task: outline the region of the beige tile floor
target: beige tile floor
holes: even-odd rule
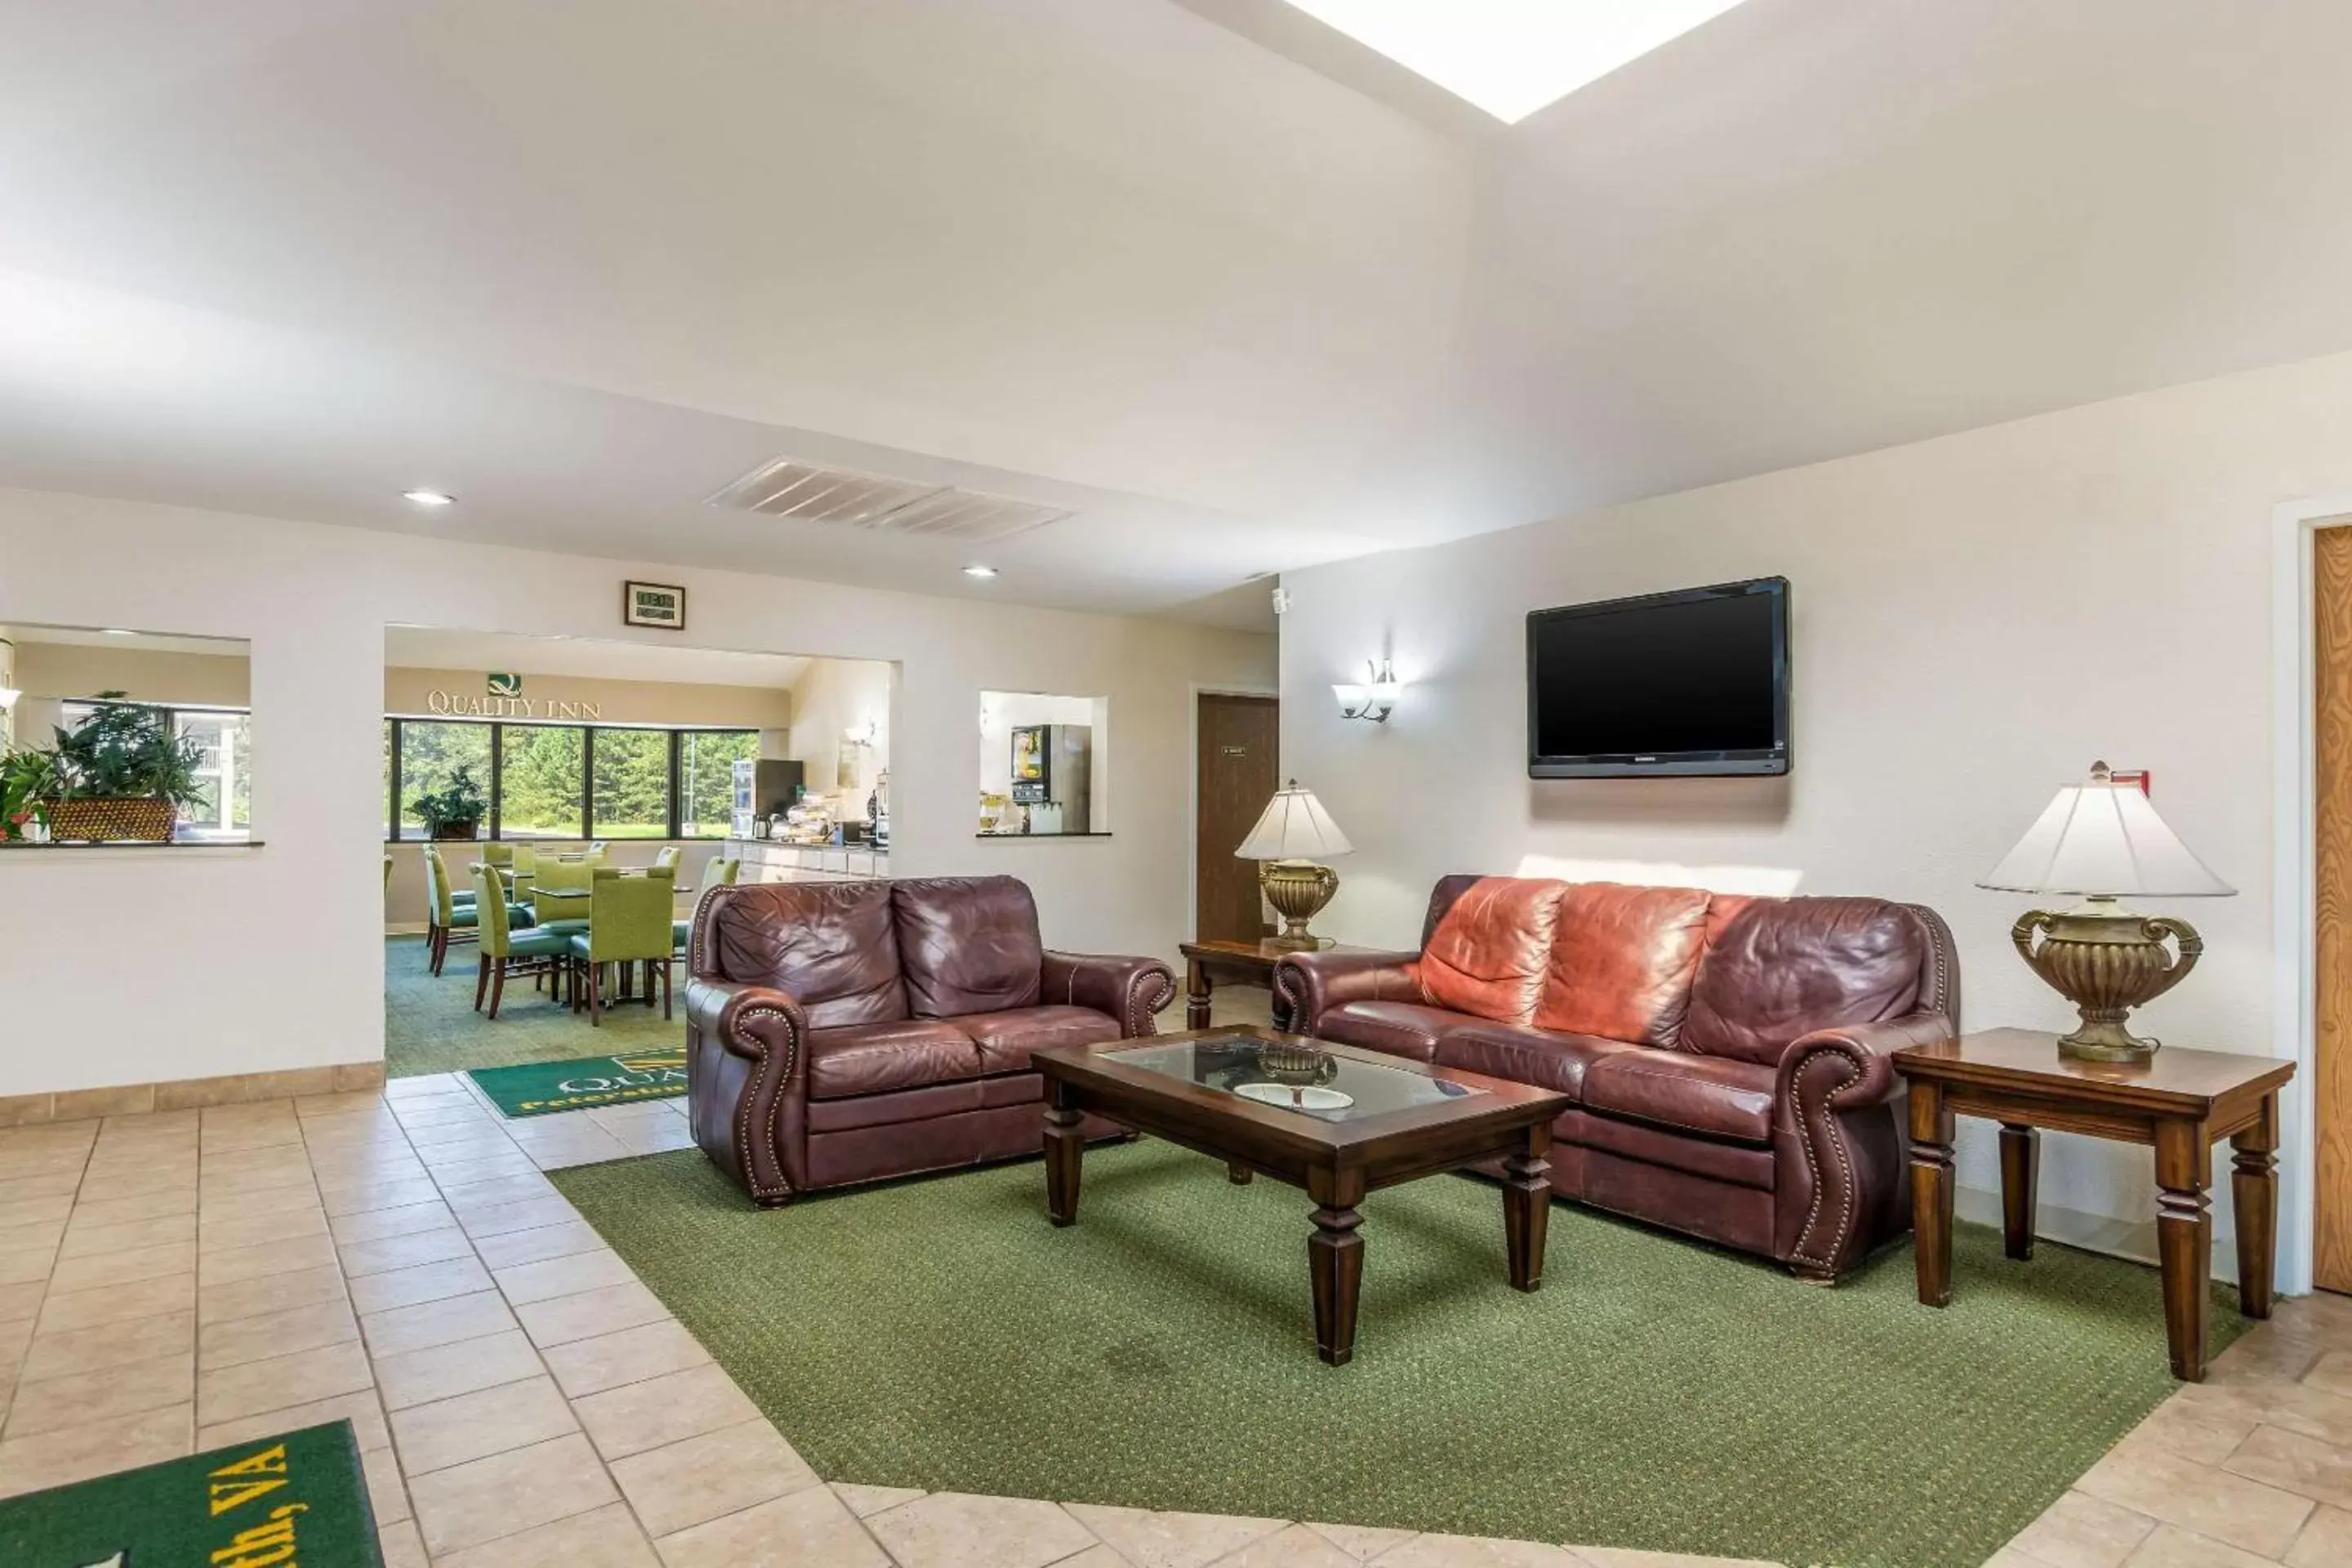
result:
[[[677,1100],[507,1122],[457,1076],[396,1080],[384,1091],[0,1131],[0,1496],[343,1415],[355,1425],[391,1568],[1662,1568],[1718,1560],[1246,1518],[1148,1513],[1075,1502],[915,1492],[819,1478],[544,1178],[543,1170],[688,1145]],[[1989,1568],[2186,1568],[2190,1565],[2352,1563],[2352,1298],[2297,1300],[2219,1359],[2209,1384],[2181,1389],[1992,1561]]]

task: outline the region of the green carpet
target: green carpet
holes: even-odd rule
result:
[[[497,1021],[473,1010],[478,956],[472,944],[453,945],[438,980],[428,973],[426,944],[422,937],[387,938],[385,965],[387,1077],[397,1078],[535,1062],[576,1060],[593,1053],[684,1049],[683,966],[674,975],[678,994],[672,1021],[664,1022],[658,1004],[649,1009],[633,1002],[607,1006],[601,1026],[592,1028],[586,1012],[575,1015],[525,980],[509,980]]]
[[[572,1110],[678,1097],[688,1092],[688,1076],[684,1048],[658,1050],[470,1070],[469,1076],[506,1118],[522,1118]]]
[[[381,1568],[383,1560],[352,1426],[339,1421],[0,1501],[0,1563],[11,1568],[151,1568],[311,1563],[346,1568]]]
[[[1908,1247],[1891,1249],[1833,1290],[1805,1285],[1762,1263],[1571,1207],[1554,1205],[1543,1289],[1524,1297],[1505,1284],[1499,1194],[1487,1184],[1444,1176],[1374,1194],[1365,1207],[1366,1271],[1355,1363],[1328,1369],[1314,1356],[1306,1266],[1308,1200],[1278,1183],[1229,1185],[1222,1165],[1151,1141],[1088,1152],[1079,1224],[1057,1232],[1045,1220],[1042,1165],[1032,1162],[756,1209],[696,1151],[550,1173],[560,1187],[828,1479],[1841,1564],[1976,1568],[2171,1390],[2156,1271],[2045,1243],[2032,1264],[2007,1264],[1994,1231],[1961,1226],[1949,1309],[1917,1305]],[[2216,1348],[2243,1330],[2230,1291],[2216,1289]]]

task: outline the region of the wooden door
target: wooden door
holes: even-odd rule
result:
[[[1271,698],[1202,693],[1198,699],[1196,935],[1200,940],[1227,939],[1255,941],[1272,930],[1263,922],[1257,864],[1234,856],[1277,788],[1278,701]]]
[[[2352,1291],[2352,940],[2346,924],[2352,920],[2352,526],[2319,530],[2315,536],[2315,1112],[2316,1135],[2315,1283],[2326,1290]]]

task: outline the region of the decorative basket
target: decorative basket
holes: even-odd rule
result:
[[[175,804],[165,798],[78,798],[42,802],[42,810],[48,823],[53,840],[165,842],[172,838],[177,814]]]

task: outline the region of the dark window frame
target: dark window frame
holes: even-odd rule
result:
[[[579,840],[592,842],[594,816],[594,732],[600,729],[659,731],[667,736],[667,795],[665,834],[667,840],[683,842],[681,790],[683,738],[690,734],[760,734],[759,725],[668,725],[633,723],[593,724],[519,722],[434,715],[384,715],[390,740],[390,762],[386,775],[387,845],[428,842],[401,835],[403,729],[407,722],[479,725],[489,731],[490,749],[489,812],[487,842],[503,841],[503,735],[506,729],[572,730],[579,733],[582,754],[582,807]]]

